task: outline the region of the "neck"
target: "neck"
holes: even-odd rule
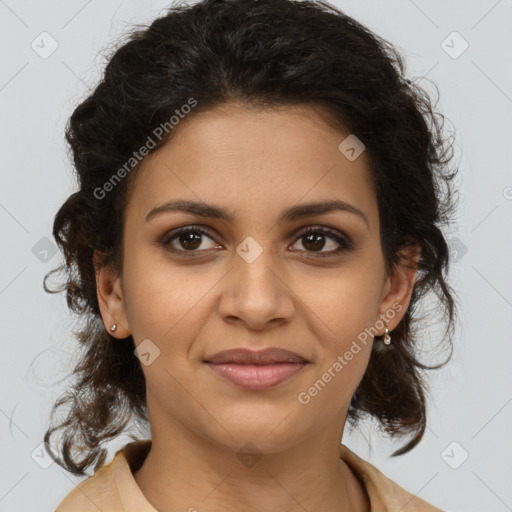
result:
[[[370,510],[369,498],[363,485],[345,462],[339,456],[340,439],[333,435],[320,436],[321,440],[310,440],[282,451],[242,455],[235,450],[209,442],[202,438],[188,437],[183,433],[161,436],[153,431],[151,449],[143,464],[134,474],[135,480],[150,503],[160,512],[169,512],[177,510],[201,510],[233,512],[241,510],[252,512],[271,509],[286,512],[312,510],[358,512],[366,512]]]

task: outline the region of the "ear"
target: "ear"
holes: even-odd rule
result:
[[[421,247],[418,245],[411,245],[400,251],[400,260],[398,264],[394,266],[391,275],[388,275],[384,284],[379,318],[384,319],[389,319],[388,324],[389,333],[395,329],[403,317],[409,305],[416,278],[419,260],[421,256]],[[394,311],[393,315],[390,319],[389,311]]]
[[[130,333],[126,316],[120,277],[109,267],[100,265],[100,253],[96,249],[93,254],[93,260],[95,269],[97,296],[101,314],[105,328],[111,336],[121,339],[128,337]],[[113,324],[117,325],[116,331],[110,331]]]

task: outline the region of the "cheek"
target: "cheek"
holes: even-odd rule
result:
[[[335,275],[316,279],[314,287],[304,285],[299,289],[298,294],[305,305],[303,316],[309,324],[308,329],[312,331],[319,344],[316,378],[329,382],[328,386],[331,391],[324,394],[341,397],[351,395],[356,388],[365,371],[370,355],[373,341],[370,328],[374,326],[379,317],[379,309],[381,298],[381,282],[382,274],[377,261],[372,265],[361,258],[358,263],[342,269]]]
[[[190,319],[194,316],[196,307],[214,284],[208,273],[194,273],[162,261],[158,258],[145,257],[142,251],[140,255],[134,253],[125,259],[124,273],[125,307],[132,334],[136,343],[146,338],[152,338],[163,341],[173,336],[173,333],[191,323]]]
[[[347,411],[351,400],[365,372],[371,352],[371,345],[360,345],[356,350],[347,350],[351,354],[348,360],[345,352],[328,359],[318,371],[312,380],[298,392],[296,399],[302,411],[302,416],[316,422],[320,417],[324,423],[328,423],[332,418]]]
[[[341,349],[348,340],[355,337],[366,328],[374,324],[378,317],[381,299],[381,286],[383,274],[380,269],[378,262],[364,262],[362,257],[359,262],[355,262],[329,274],[317,275],[305,280],[297,280],[294,284],[294,291],[306,307],[303,314],[309,319],[316,328],[320,340],[328,340],[324,348]]]
[[[223,268],[211,269],[173,265],[163,257],[146,254],[142,251],[138,254],[134,252],[125,261],[125,296],[126,312],[135,347],[148,338],[157,347],[158,357],[155,365],[142,367],[149,381],[158,378],[158,369],[166,369],[174,375],[180,376],[180,382],[188,377],[186,369],[190,367],[190,358],[197,359],[199,347],[193,342],[201,337],[201,330],[208,318],[212,316],[212,297],[225,272]]]
[[[218,280],[206,273],[188,271],[153,261],[153,264],[143,263],[148,259],[131,257],[126,262],[125,300],[127,317],[136,348],[140,345],[150,354],[148,364],[142,364],[141,368],[145,376],[148,392],[148,402],[152,396],[160,396],[159,402],[167,403],[168,413],[179,415],[179,410],[187,410],[187,400],[191,397],[182,390],[194,388],[194,372],[190,372],[189,352],[193,341],[198,337],[200,329],[208,312],[208,294]],[[168,403],[169,396],[174,398]]]
[[[322,292],[313,294],[305,301],[311,309],[308,316],[311,322],[309,328],[314,334],[320,348],[317,352],[317,365],[311,379],[298,393],[297,399],[311,419],[319,414],[326,419],[338,414],[348,405],[366,370],[371,353],[373,341],[369,330],[378,318],[379,293],[377,277],[369,272],[363,275],[353,270],[345,276],[340,274],[337,280],[330,279],[323,283]]]

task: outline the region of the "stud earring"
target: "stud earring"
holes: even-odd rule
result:
[[[117,328],[117,324],[113,324],[110,329],[111,332],[114,332]]]

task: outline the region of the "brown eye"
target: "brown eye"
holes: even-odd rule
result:
[[[186,227],[170,233],[163,238],[161,243],[166,248],[174,252],[181,252],[183,253],[188,252],[192,253],[210,249],[213,247],[201,247],[204,241],[204,237],[208,238],[213,241],[213,239],[206,230],[196,227]]]
[[[305,249],[298,252],[305,252],[311,255],[321,257],[333,256],[343,251],[349,250],[354,246],[349,238],[335,230],[324,227],[311,227],[304,231],[296,238],[296,242],[300,241]],[[165,249],[183,256],[192,256],[199,255],[204,252],[207,252],[213,248],[220,248],[214,244],[213,236],[207,231],[200,227],[192,226],[189,226],[175,230],[165,235],[160,242]],[[210,240],[214,245],[210,247],[204,247],[205,238]]]
[[[325,245],[325,235],[321,234],[307,234],[302,236],[303,244],[306,249],[313,251],[320,251]]]
[[[177,239],[183,248],[190,250],[198,249],[201,244],[201,240],[202,234],[195,232],[189,231],[189,232],[178,235]]]
[[[321,257],[333,255],[345,250],[348,250],[352,248],[352,244],[349,239],[336,231],[328,228],[317,228],[313,227],[301,233],[297,239],[297,241],[301,241],[307,252],[316,253]],[[327,246],[328,251],[321,250]]]

